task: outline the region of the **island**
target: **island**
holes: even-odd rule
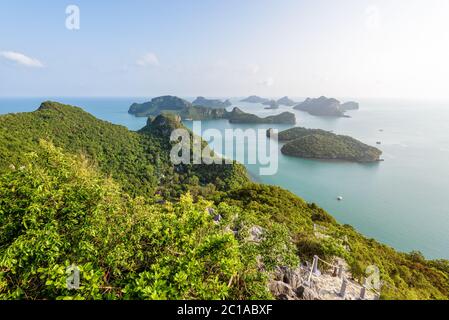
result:
[[[288,112],[284,112],[278,115],[270,116],[263,118],[256,116],[256,115],[243,112],[242,110],[236,107],[232,112],[227,115],[228,119],[229,119],[230,123],[244,123],[267,124],[292,124],[292,125],[296,124],[296,117],[294,113]]]
[[[269,106],[264,109],[270,110],[274,110],[279,109],[279,105],[277,101],[273,100],[269,100],[271,101],[268,101],[262,104],[267,106]]]
[[[193,104],[191,105],[198,106],[213,108],[226,108],[232,106],[232,103],[228,100],[224,101],[216,99],[207,99],[203,97],[199,97],[191,103]]]
[[[297,103],[289,98],[289,97],[286,96],[282,98],[277,101],[277,104],[280,105],[291,107],[296,105]]]
[[[350,117],[344,114],[348,110],[355,110],[359,108],[358,103],[354,102],[349,102],[342,104],[339,100],[332,98],[328,98],[324,96],[319,97],[321,98],[312,99],[308,98],[303,102],[295,106],[294,109],[304,111],[312,115],[317,116],[340,117]]]
[[[262,98],[258,96],[253,95],[240,101],[240,102],[251,103],[258,103],[263,104],[271,100],[264,98]]]
[[[190,106],[179,112],[179,114],[183,120],[192,120],[196,121],[205,120],[213,120],[226,119],[229,112],[227,112],[225,108],[215,108],[200,106]]]
[[[360,106],[359,103],[351,101],[349,102],[348,102],[341,104],[340,109],[344,111],[353,110],[359,110]]]
[[[381,161],[382,151],[374,147],[365,144],[349,136],[339,135],[326,131],[318,129],[309,129],[297,127],[278,133],[278,140],[286,143],[281,150],[284,155],[310,159],[333,160],[339,160],[364,163]],[[273,133],[272,129],[267,131],[267,136],[271,137]]]
[[[134,115],[138,117],[143,117],[156,116],[167,111],[170,112],[180,112],[188,108],[192,107],[191,103],[183,99],[179,98],[175,96],[162,96],[153,99],[149,102],[143,103],[142,104],[136,103],[132,104],[128,112],[130,114]]]
[[[164,96],[162,97],[155,98],[149,102],[141,104],[134,103],[130,108],[128,112],[138,117],[154,117],[162,114],[171,113],[177,115],[184,120],[193,120],[197,121],[204,120],[215,120],[226,119],[233,123],[242,123],[287,124],[296,124],[296,117],[294,113],[286,112],[264,118],[259,117],[253,114],[247,113],[236,107],[230,112],[223,108],[216,108],[194,105],[180,98],[173,96]]]

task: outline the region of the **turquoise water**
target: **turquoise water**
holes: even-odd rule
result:
[[[390,101],[361,101],[361,110],[349,112],[352,118],[335,119],[314,117],[302,112],[296,111],[298,126],[331,130],[339,134],[347,134],[373,146],[380,140],[385,162],[373,164],[363,164],[306,160],[288,157],[279,154],[279,172],[274,176],[259,176],[258,165],[247,166],[253,177],[260,182],[282,186],[310,202],[315,202],[327,210],[342,223],[351,224],[362,233],[403,251],[420,250],[429,258],[449,258],[449,207],[446,200],[449,195],[449,103]],[[131,102],[145,102],[148,98],[46,98],[66,103],[78,105],[99,118],[136,130],[145,125],[146,119],[134,118],[126,113]],[[0,113],[32,111],[36,109],[44,98],[10,99],[1,98],[0,103]],[[255,128],[266,129],[273,127],[283,130],[290,126],[242,125],[233,125],[225,121],[206,121],[202,123],[203,130],[213,128],[222,131],[226,128]],[[286,107],[278,111],[266,110],[260,105],[236,103],[241,109],[264,116],[292,109]],[[336,201],[337,196],[344,196],[344,201]],[[250,142],[246,146],[254,149],[255,144]]]

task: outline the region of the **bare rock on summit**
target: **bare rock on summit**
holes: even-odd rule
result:
[[[281,281],[272,281],[269,285],[270,292],[279,300],[298,300],[298,298],[295,292],[292,288],[292,287],[285,283]]]

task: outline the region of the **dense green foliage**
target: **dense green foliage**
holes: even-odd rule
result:
[[[200,120],[212,120],[225,119],[228,113],[225,108],[214,108],[202,106],[192,106],[179,113],[183,119],[189,119],[197,121]]]
[[[179,112],[184,110],[193,105],[190,104],[190,103],[180,98],[173,96],[163,96],[152,99],[150,102],[142,103],[143,104],[134,103],[130,108],[128,113],[141,117],[157,116],[167,111],[174,112]]]
[[[149,203],[143,198],[132,198],[121,192],[119,187],[113,180],[105,178],[82,156],[69,156],[45,141],[41,141],[38,151],[28,154],[23,167],[10,169],[0,177],[0,298],[13,299],[216,299],[233,298],[246,299],[271,297],[265,285],[269,272],[278,263],[287,264],[296,263],[292,246],[285,246],[289,241],[288,234],[282,226],[276,225],[265,233],[261,243],[254,243],[248,240],[248,229],[254,220],[251,215],[223,203],[217,206],[212,216],[208,210],[213,204],[203,200],[194,203],[190,195],[182,196],[178,202],[161,205]],[[66,286],[66,268],[74,264],[81,269],[81,286],[79,290],[69,291]],[[218,223],[214,223],[214,214],[224,218]],[[234,236],[233,230],[238,230],[238,235]]]
[[[259,225],[269,228],[270,223],[275,222],[285,226],[289,229],[290,236],[297,248],[297,253],[301,260],[311,261],[313,256],[317,255],[329,261],[335,256],[343,257],[348,262],[355,277],[361,280],[365,273],[366,268],[370,265],[376,265],[380,270],[383,283],[382,292],[382,299],[449,299],[449,262],[445,260],[427,261],[418,253],[404,254],[397,251],[372,239],[368,239],[357,232],[350,226],[338,224],[330,215],[314,204],[308,204],[289,192],[277,187],[254,184],[241,189],[230,191],[215,202],[225,201],[244,210],[253,212],[257,217]],[[314,224],[321,226],[324,230],[325,237],[317,237],[314,232]]]
[[[313,134],[329,135],[333,135],[332,134],[331,132],[320,129],[311,129],[300,127],[295,127],[284,131],[282,131],[277,134],[278,140],[282,142],[286,142],[305,137],[305,136]],[[271,129],[267,131],[267,135],[269,138],[272,133]]]
[[[176,196],[189,189],[189,181],[198,179],[199,183],[195,183],[195,189],[199,186],[206,187],[211,183],[215,184],[217,179],[221,182],[219,188],[226,188],[235,183],[236,177],[239,184],[247,179],[239,165],[233,165],[216,167],[210,166],[189,166],[188,170],[180,171],[170,163],[169,158],[171,147],[169,139],[172,128],[168,126],[164,132],[160,131],[163,126],[157,127],[161,123],[156,123],[156,130],[145,128],[138,133],[130,131],[127,128],[99,120],[79,108],[46,101],[37,111],[30,113],[12,114],[0,116],[0,169],[6,168],[13,163],[20,164],[24,154],[35,150],[38,144],[39,139],[50,141],[68,152],[76,154],[81,153],[90,158],[104,174],[110,175],[122,185],[125,191],[133,195],[153,196],[156,191]]]
[[[379,161],[382,151],[374,147],[369,146],[349,136],[337,135],[333,133],[318,129],[294,128],[279,133],[278,137],[280,141],[288,141],[281,149],[283,154],[298,157],[316,159],[341,160],[360,162],[372,162]],[[266,134],[271,135],[270,131]]]
[[[309,204],[291,193],[278,187],[248,183],[244,167],[240,165],[222,166],[190,165],[172,166],[168,159],[171,143],[167,135],[175,128],[183,128],[178,116],[162,115],[150,120],[142,130],[135,132],[98,120],[77,108],[46,102],[38,111],[32,113],[0,116],[0,299],[257,299],[272,298],[267,286],[271,275],[278,266],[296,266],[298,261],[310,261],[314,254],[330,261],[335,256],[345,258],[356,278],[364,276],[366,267],[373,264],[379,267],[383,284],[382,299],[449,299],[449,262],[444,260],[428,261],[418,252],[402,253],[363,236],[349,226],[338,224],[333,217],[314,204]],[[67,290],[67,268],[73,264],[80,268],[81,286],[79,290]],[[258,241],[251,236],[253,227],[263,231]],[[314,225],[319,225],[321,235],[317,236]],[[152,168],[140,176],[141,168]]]
[[[296,124],[296,118],[295,114],[288,112],[284,112],[278,115],[270,116],[263,118],[259,117],[256,115],[244,112],[240,109],[236,107],[227,116],[231,124],[232,123],[239,123],[272,124]]]

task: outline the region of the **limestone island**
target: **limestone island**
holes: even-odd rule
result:
[[[343,104],[338,100],[333,98],[328,98],[323,96],[315,99],[308,98],[303,102],[299,104],[294,107],[295,110],[299,110],[307,112],[312,115],[317,116],[340,117],[350,117],[345,115],[346,110],[354,110],[359,108],[358,104],[354,102],[350,102]]]
[[[309,129],[298,127],[278,133],[278,140],[286,143],[280,151],[285,155],[309,159],[332,160],[339,160],[364,163],[381,161],[382,151],[374,147],[365,144],[349,136],[339,135],[326,131],[318,129]],[[273,133],[271,129],[267,131],[267,136],[271,137]]]
[[[191,103],[195,106],[207,107],[212,108],[226,108],[232,106],[232,103],[228,100],[224,101],[216,99],[207,99],[203,97],[199,97],[194,101]]]
[[[289,96],[288,98],[287,96],[282,98],[277,101],[277,104],[280,105],[291,107],[297,105],[297,103],[289,98]]]
[[[240,101],[240,102],[253,103],[258,103],[263,104],[271,100],[264,98],[262,98],[258,96],[253,95]]]
[[[141,103],[143,104],[136,103],[132,104],[128,112],[130,114],[134,115],[138,117],[145,117],[156,116],[166,112],[178,113],[188,108],[192,107],[191,103],[187,101],[174,96],[162,96],[153,99],[149,102]]]
[[[268,101],[262,104],[267,106],[269,106],[264,109],[268,110],[275,110],[279,109],[279,105],[277,101],[273,100],[269,100],[271,101]]]
[[[267,124],[292,124],[292,125],[296,124],[296,117],[294,113],[288,112],[284,112],[278,115],[269,116],[264,118],[259,117],[256,115],[243,112],[242,110],[236,107],[227,116],[230,123],[244,123]]]
[[[351,101],[349,102],[348,102],[341,104],[340,109],[344,111],[353,110],[359,110],[360,108],[359,103]]]
[[[259,117],[253,114],[247,113],[236,107],[230,113],[224,108],[215,108],[195,105],[175,96],[164,96],[162,97],[155,98],[148,102],[141,104],[134,103],[130,108],[128,112],[138,117],[153,117],[167,113],[173,113],[179,116],[184,120],[212,120],[227,119],[232,123],[246,123],[269,124],[296,124],[296,117],[294,113],[286,112],[264,118]]]

